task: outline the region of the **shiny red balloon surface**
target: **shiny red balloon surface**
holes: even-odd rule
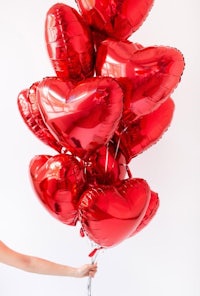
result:
[[[79,207],[79,219],[81,222],[84,231],[91,240],[103,247],[110,247],[120,243],[125,239],[129,237],[131,233],[136,230],[138,226],[141,222],[145,214],[149,204],[151,195],[151,191],[147,183],[142,179],[131,179],[122,181],[120,185],[116,186],[93,186],[84,192],[80,200]]]
[[[142,230],[149,224],[154,217],[157,212],[160,203],[158,195],[156,192],[151,191],[151,196],[149,204],[145,214],[144,217],[141,222],[136,229],[136,230],[131,233],[129,237],[130,237],[136,234]]]
[[[97,77],[95,78],[88,79],[81,83],[77,84],[74,88],[70,88],[68,84],[58,79],[48,78],[44,79],[38,86],[38,93],[37,93],[39,108],[45,123],[58,142],[69,150],[74,154],[80,157],[85,158],[91,153],[108,142],[113,135],[117,127],[122,114],[123,104],[123,93],[118,83],[110,77]]]
[[[51,7],[48,11],[46,16],[45,27],[45,37],[46,45],[49,57],[51,61],[57,76],[65,80],[67,79],[75,81],[79,81],[89,77],[93,76],[94,70],[94,50],[92,38],[92,35],[87,25],[84,21],[81,15],[73,8],[69,6],[62,3],[57,3]]]
[[[171,123],[173,117],[174,111],[175,106],[173,100],[170,98],[163,103],[154,111],[137,119],[132,121],[125,117],[121,120],[119,128],[115,135],[115,141],[120,143],[119,145],[120,149],[125,157],[128,164],[134,156],[135,158],[139,154],[143,152],[154,144],[158,142],[158,141],[166,131]]]
[[[74,157],[67,155],[63,154],[59,154],[54,156],[42,155],[35,156],[31,161],[29,166],[32,185],[36,192],[39,199],[52,216],[64,223],[70,225],[76,225],[77,220],[78,218],[77,205],[79,198],[82,193],[84,189],[85,183],[84,174],[82,165]]]
[[[113,143],[110,141],[107,145],[103,146],[96,151],[90,156],[88,160],[88,164],[86,168],[87,178],[88,183],[92,183],[95,184],[95,183],[107,185],[110,184],[114,184],[121,180],[125,178],[127,172],[126,167],[126,160],[122,152],[117,149],[117,144]]]
[[[80,221],[82,232],[102,248],[112,247],[131,237],[143,229],[154,217],[159,206],[159,195],[151,190],[145,179],[133,178],[128,165],[130,161],[158,141],[170,125],[174,111],[174,103],[170,96],[180,81],[184,68],[184,59],[182,53],[175,48],[164,46],[153,46],[145,47],[127,40],[141,25],[146,18],[153,4],[154,0],[76,0],[80,14],[74,8],[62,3],[57,3],[48,10],[45,21],[45,40],[48,54],[57,77],[47,77],[20,92],[17,103],[20,113],[26,124],[36,137],[60,153],[54,156],[46,155],[38,155],[31,160],[29,168],[32,185],[40,201],[50,214],[63,223],[74,226]]]
[[[62,147],[56,140],[49,131],[45,124],[44,123],[38,107],[36,96],[38,82],[36,82],[28,89],[26,89],[20,92],[17,99],[18,108],[21,115],[25,123],[35,136],[42,141],[42,142],[56,150],[56,151],[61,152],[62,148]]]
[[[118,0],[101,0],[97,1],[93,0],[76,0],[78,7],[87,23],[91,26],[92,30],[102,33],[108,36],[123,40],[128,38],[132,33],[138,29],[146,18],[153,4],[154,0],[124,0],[126,1]]]
[[[179,82],[184,68],[184,60],[180,51],[174,48],[162,46],[153,46],[144,48],[140,45],[125,41],[117,41],[109,39],[102,42],[102,43],[98,50],[96,64],[97,75],[108,76],[115,78],[119,81],[124,91],[124,111],[129,110],[136,116],[144,115],[153,111],[163,102],[167,99],[174,90]]]

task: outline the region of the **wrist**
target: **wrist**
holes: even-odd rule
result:
[[[70,273],[72,277],[77,277],[75,278],[79,277],[79,275],[78,268],[72,267],[70,267],[71,271],[70,269]]]

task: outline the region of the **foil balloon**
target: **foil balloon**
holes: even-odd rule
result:
[[[47,145],[59,152],[61,152],[62,148],[62,147],[55,139],[49,131],[45,124],[44,123],[38,107],[36,98],[37,86],[39,82],[35,82],[29,89],[22,90],[19,94],[17,98],[17,102],[19,111],[25,123],[34,135],[40,140]]]
[[[50,8],[47,13],[45,23],[45,38],[47,50],[50,59],[57,76],[65,80],[79,81],[92,76],[94,71],[94,49],[91,32],[80,14],[73,8],[67,5],[61,3],[57,3]]]
[[[56,156],[41,155],[35,156],[31,161],[29,166],[30,172],[30,178],[34,189],[40,201],[50,214],[58,220],[65,224],[74,226],[77,222],[78,217],[77,206],[80,196],[84,190],[85,182],[82,164],[72,156],[64,154],[54,155]]]
[[[123,106],[123,93],[118,83],[110,77],[94,77],[78,84],[74,88],[70,89],[69,85],[62,81],[57,79],[49,78],[44,79],[38,86],[38,90],[37,95],[40,112],[46,125],[59,143],[68,149],[73,154],[85,159],[94,151],[104,145],[110,140],[118,126],[119,121],[121,117]]]
[[[117,41],[109,39],[104,41],[103,41],[97,52],[96,67],[97,75],[109,76],[117,79],[124,91],[124,112],[131,111],[135,118],[149,113],[159,107],[171,94],[177,86],[181,78],[184,67],[184,59],[182,53],[178,50],[171,47],[159,46],[143,47],[140,45],[132,43],[128,41]]]
[[[136,230],[131,233],[129,237],[130,237],[136,234],[145,228],[152,220],[156,214],[159,207],[160,202],[159,199],[158,194],[155,192],[151,191],[151,197],[148,208],[147,209],[144,217],[141,222],[136,229]]]
[[[89,157],[88,162],[86,168],[87,178],[87,182],[91,184],[91,183],[95,184],[101,184],[105,185],[114,184],[124,179],[127,173],[127,168],[125,156],[122,153],[112,141],[111,141],[107,143],[109,144],[103,146],[96,151]]]
[[[153,4],[153,0],[123,0],[125,1],[117,0],[102,0],[98,1],[92,0],[76,0],[80,11],[86,21],[91,27],[93,31],[96,31],[101,34],[121,40],[127,39],[135,31],[139,28],[146,18]]]
[[[142,220],[145,214],[149,204],[151,195],[151,191],[146,181],[144,179],[129,179],[121,181],[120,185],[116,186],[111,185],[105,186],[93,186],[84,192],[80,199],[79,206],[79,219],[82,225],[82,229],[89,238],[100,246],[105,248],[114,246],[120,243],[127,238],[135,231]]]
[[[55,156],[45,155],[35,156],[30,162],[29,169],[31,182],[38,198],[49,213],[62,223],[73,226],[81,223],[81,232],[101,248],[113,247],[143,230],[151,221],[157,212],[159,205],[159,198],[144,179],[133,178],[128,165],[130,161],[158,141],[170,125],[174,111],[174,103],[171,97],[181,78],[185,65],[183,55],[178,49],[166,46],[146,46],[126,40],[141,26],[153,6],[154,0],[76,0],[80,13],[70,6],[60,3],[53,5],[47,12],[45,22],[45,42],[49,58],[57,77],[47,77],[35,83],[28,89],[21,91],[18,97],[18,107],[24,121],[34,135],[59,153]],[[88,285],[88,293],[90,294],[91,285]]]
[[[119,128],[116,132],[114,138],[117,144],[119,141],[119,147],[126,159],[126,162],[129,163],[133,157],[135,157],[146,150],[154,144],[157,143],[170,126],[173,117],[175,105],[172,99],[168,98],[165,102],[160,105],[157,109],[150,113],[146,115],[142,116],[138,119],[132,121],[125,117],[121,120]]]

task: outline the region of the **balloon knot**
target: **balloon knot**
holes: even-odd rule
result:
[[[80,231],[80,235],[81,237],[85,237],[85,234],[83,228],[81,228]]]
[[[94,249],[89,253],[89,255],[87,256],[92,257],[96,254],[97,250],[98,251],[102,249],[103,249],[103,247],[99,247]]]

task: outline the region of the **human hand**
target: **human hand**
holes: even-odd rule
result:
[[[77,267],[77,272],[76,277],[80,277],[79,278],[88,276],[90,277],[94,277],[97,271],[97,264],[95,263],[93,264],[86,264],[78,268]]]

